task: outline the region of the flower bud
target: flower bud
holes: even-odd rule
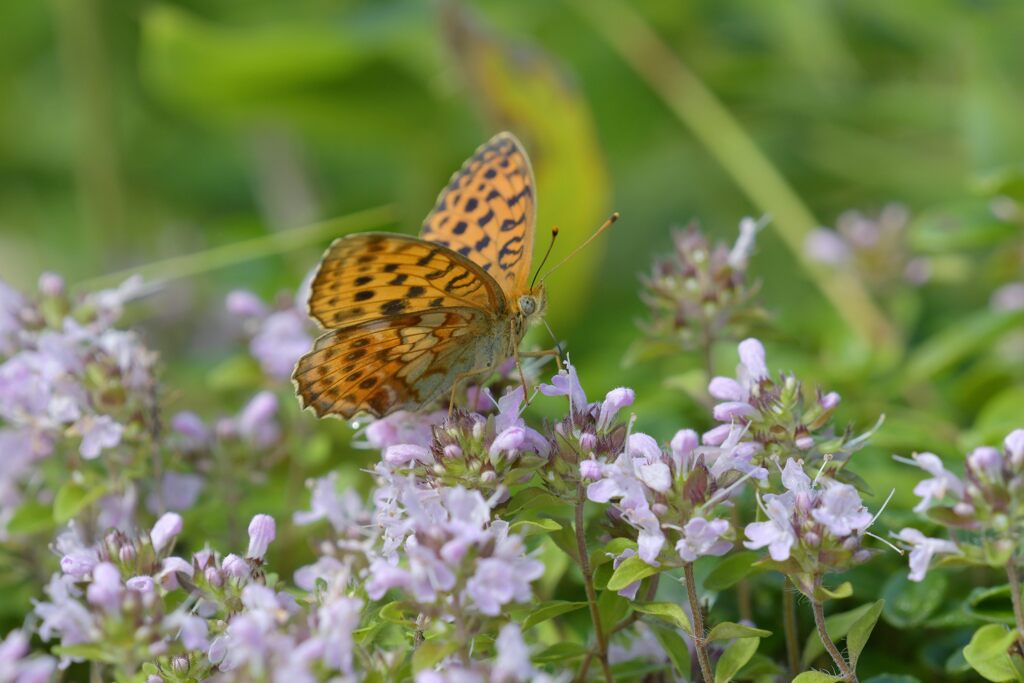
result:
[[[266,553],[269,545],[276,537],[276,524],[274,519],[268,515],[262,514],[256,514],[250,523],[248,530],[250,541],[247,553],[247,557],[255,559],[262,559]]]
[[[150,532],[150,538],[152,542],[154,550],[159,553],[170,545],[177,535],[181,533],[183,526],[183,521],[180,515],[172,512],[168,512],[161,516],[154,525]]]
[[[597,438],[593,433],[585,432],[579,436],[579,443],[583,451],[587,453],[593,452],[596,447],[598,442]]]
[[[223,585],[223,578],[221,572],[215,567],[211,566],[204,569],[204,577],[208,584],[215,587],[219,587]]]
[[[64,280],[60,275],[50,272],[45,272],[39,276],[38,286],[40,291],[45,297],[58,297],[64,294],[65,288],[65,284]]]
[[[174,672],[180,675],[183,675],[188,673],[190,666],[189,658],[183,655],[179,655],[172,658],[171,663],[171,667]]]
[[[222,569],[225,574],[231,577],[240,579],[249,576],[250,570],[248,563],[242,558],[235,554],[229,554],[222,560]]]
[[[142,593],[149,593],[153,591],[154,586],[154,582],[151,576],[140,575],[129,578],[126,582],[126,587],[131,590]]]
[[[602,466],[597,460],[591,459],[580,461],[580,475],[583,480],[592,481],[599,480],[602,476]]]
[[[462,457],[463,452],[460,446],[456,444],[449,444],[444,447],[443,452],[445,458],[450,459],[457,459]]]
[[[738,348],[740,360],[747,372],[753,380],[759,380],[767,378],[769,373],[766,364],[764,347],[759,340],[752,338],[748,338],[740,343]]]
[[[225,303],[227,310],[233,315],[241,317],[263,317],[268,312],[265,305],[254,293],[244,290],[234,290],[227,295]]]

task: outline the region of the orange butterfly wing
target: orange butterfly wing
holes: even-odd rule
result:
[[[319,418],[334,413],[348,420],[359,412],[367,412],[378,418],[399,409],[421,409],[448,390],[461,374],[478,371],[481,357],[492,353],[495,328],[493,320],[483,311],[466,306],[392,316],[388,318],[363,322],[327,332],[316,340],[313,350],[300,359],[293,376],[303,408],[312,408]]]
[[[506,299],[491,277],[479,266],[442,245],[394,233],[362,233],[337,239],[326,252],[312,282],[308,305],[310,315],[326,328],[336,328],[412,312],[451,307],[472,307],[501,317],[507,309]]]
[[[438,198],[434,208],[426,218],[420,232],[422,238],[448,247],[477,264],[493,277],[509,297],[528,291],[536,215],[535,182],[529,159],[521,144],[511,133],[504,132],[496,135],[478,149],[453,176]]]

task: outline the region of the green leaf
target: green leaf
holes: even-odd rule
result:
[[[54,525],[54,514],[51,506],[32,501],[28,501],[22,504],[7,523],[7,531],[13,535],[34,534],[51,529]]]
[[[693,635],[692,626],[687,615],[679,604],[667,602],[649,602],[647,603],[634,603],[633,608],[638,612],[655,617],[673,626],[682,630],[688,634]]]
[[[707,590],[719,592],[730,588],[745,577],[764,571],[764,568],[756,563],[760,556],[754,551],[743,551],[726,556],[708,575],[705,579],[703,585]]]
[[[818,671],[808,671],[800,674],[793,678],[791,683],[832,683],[844,680],[842,676],[833,675]]]
[[[911,384],[918,384],[931,378],[966,358],[974,356],[985,350],[1006,333],[1019,328],[1024,322],[1024,311],[997,311],[983,310],[974,314],[958,318],[955,323],[922,342],[909,357],[905,365],[904,380]]]
[[[579,549],[573,524],[566,520],[565,523],[560,525],[559,529],[549,532],[547,537],[551,539],[556,545],[578,565],[580,562]]]
[[[661,628],[654,628],[653,630],[655,635],[668,655],[673,665],[677,671],[685,680],[689,679],[691,672],[691,660],[688,646],[681,636],[677,632]]]
[[[1017,680],[1018,676],[1008,653],[1009,647],[1016,641],[1016,632],[996,623],[981,627],[975,632],[967,646],[963,647],[963,653],[966,660],[977,673],[987,680],[997,682]]]
[[[574,602],[558,600],[546,602],[531,612],[523,619],[521,627],[524,631],[538,624],[542,623],[558,616],[578,610],[587,607],[587,602]]]
[[[856,669],[858,659],[870,636],[884,607],[884,600],[878,600],[870,605],[869,609],[850,627],[846,640],[849,661],[851,668]]]
[[[387,604],[382,607],[379,613],[380,618],[385,621],[391,623],[409,626],[415,625],[416,616],[418,615],[418,611],[409,603],[401,601],[395,601]]]
[[[822,599],[833,599],[837,600],[847,598],[853,596],[853,588],[851,583],[847,581],[843,583],[835,589],[829,589],[822,585],[819,589]]]
[[[533,661],[540,664],[560,662],[577,658],[584,656],[589,649],[580,643],[570,642],[561,642],[550,646],[533,657]]]
[[[117,663],[122,661],[121,653],[106,643],[86,643],[66,646],[54,646],[53,653],[59,656],[106,663]]]
[[[645,562],[637,556],[631,556],[624,561],[620,565],[614,572],[607,585],[608,590],[618,591],[625,588],[635,582],[656,574],[662,571],[665,567],[653,567]]]
[[[545,490],[539,487],[532,486],[517,492],[505,503],[502,518],[507,519],[528,512],[534,512],[556,510],[565,508],[565,503]]]
[[[622,620],[628,613],[630,609],[630,601],[613,591],[605,589],[601,592],[598,601],[598,611],[601,623],[605,625],[606,632],[613,625]]]
[[[773,632],[765,630],[754,628],[731,622],[721,622],[712,628],[707,637],[707,641],[728,640],[738,638],[762,638],[770,636]]]
[[[867,603],[847,612],[836,614],[826,618],[825,623],[827,633],[833,641],[838,641],[846,636],[852,626],[873,608],[876,603]],[[809,634],[805,644],[802,660],[803,666],[807,666],[826,651],[815,629]]]
[[[554,520],[545,518],[540,518],[535,520],[521,520],[511,524],[509,528],[511,532],[525,536],[529,536],[541,533],[548,533],[561,530],[563,526]]]
[[[947,589],[948,580],[945,574],[938,572],[929,572],[921,582],[911,582],[904,573],[900,572],[893,575],[885,584],[882,594],[885,604],[882,615],[887,622],[898,628],[905,629],[922,623],[930,617],[942,603]]]
[[[967,599],[964,603],[964,610],[971,616],[983,621],[1010,624],[1014,623],[1014,618],[1009,583],[995,586],[974,588],[969,594]]]
[[[458,643],[453,639],[438,638],[433,640],[424,640],[415,650],[412,657],[412,666],[413,672],[417,672],[431,668],[446,657],[454,652],[458,647]]]
[[[917,677],[911,675],[901,674],[882,673],[863,680],[862,683],[921,683]]]
[[[987,201],[975,200],[969,203],[953,206],[942,206],[937,209],[923,212],[914,219],[908,230],[909,241],[915,251],[937,254],[960,254],[966,250],[996,247],[1018,236],[1019,228],[1011,223],[1003,222],[994,216]]]
[[[73,518],[84,509],[104,496],[107,492],[107,486],[101,482],[96,481],[83,484],[72,481],[68,481],[63,484],[57,492],[53,506],[53,519],[58,524],[64,524]]]
[[[251,389],[260,385],[263,380],[263,374],[256,360],[247,355],[237,355],[222,362],[211,370],[207,376],[207,385],[212,391],[222,392]]]
[[[761,638],[752,637],[750,638],[739,638],[728,647],[716,663],[714,677],[715,683],[726,683],[731,680],[738,671],[747,663],[757,650]]]

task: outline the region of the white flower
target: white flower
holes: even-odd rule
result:
[[[719,556],[728,552],[732,547],[732,543],[722,538],[729,531],[729,524],[724,518],[710,521],[697,517],[690,520],[684,528],[681,538],[676,544],[675,548],[683,561],[692,562],[703,556]]]
[[[759,549],[768,545],[772,559],[780,562],[788,559],[792,545],[797,541],[790,518],[793,511],[792,493],[782,495],[765,495],[766,513],[770,521],[749,523],[745,529],[745,533],[749,540],[744,542],[744,546],[750,549]]]
[[[911,546],[911,551],[909,557],[909,563],[910,569],[909,580],[917,582],[924,580],[934,554],[962,554],[955,543],[947,540],[927,537],[917,529],[911,528],[904,528],[895,537]]]

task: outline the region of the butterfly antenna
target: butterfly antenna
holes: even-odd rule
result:
[[[578,246],[569,254],[553,267],[547,271],[544,276],[540,278],[542,282],[551,274],[556,270],[563,265],[598,237],[618,220],[620,216],[619,212],[614,212],[588,239]]]
[[[551,253],[556,239],[559,233],[559,230],[557,226],[552,226],[551,239],[549,246],[536,271],[531,281],[530,288],[532,290],[536,282],[538,276]]]
[[[556,359],[560,360],[562,353],[562,342],[558,338],[553,331],[551,327],[545,318],[541,318],[541,321],[549,333],[555,345],[555,350],[558,355]]]

